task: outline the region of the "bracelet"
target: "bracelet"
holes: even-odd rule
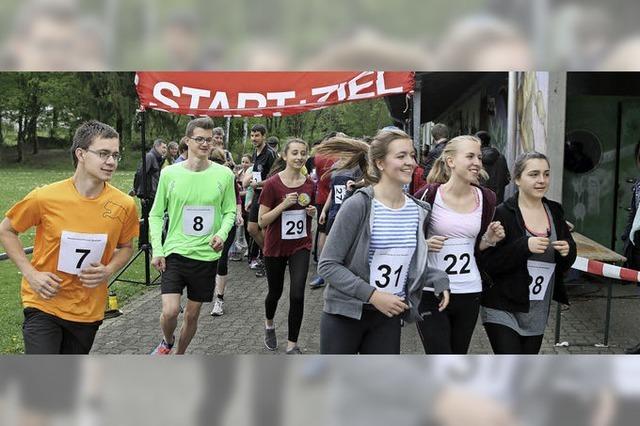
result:
[[[487,234],[484,234],[481,239],[481,241],[484,241],[487,245],[491,247],[495,247],[497,243],[495,242],[490,242],[486,235]]]

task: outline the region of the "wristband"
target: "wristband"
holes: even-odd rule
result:
[[[487,234],[484,234],[481,239],[481,241],[484,241],[487,245],[491,247],[495,247],[497,243],[493,242],[493,243],[489,241],[489,240],[486,235]]]

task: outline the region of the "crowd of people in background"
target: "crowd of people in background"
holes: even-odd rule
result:
[[[479,315],[495,353],[539,353],[552,299],[567,304],[563,275],[575,261],[576,246],[567,227],[561,205],[545,198],[551,178],[548,159],[538,152],[523,153],[514,165],[513,178],[517,192],[504,202],[505,186],[512,180],[504,156],[492,146],[488,131],[450,138],[448,127],[440,122],[432,127],[432,148],[419,159],[412,138],[398,127],[384,127],[371,137],[354,138],[339,132],[331,132],[310,147],[307,141],[292,136],[282,142],[259,123],[249,129],[253,150],[236,161],[225,145],[225,132],[209,118],[191,119],[180,143],[157,138],[136,173],[132,193],[141,198],[143,215],[148,214],[152,264],[162,274],[160,327],[162,336],[153,354],[184,354],[197,331],[202,304],[211,303],[214,318],[225,314],[225,289],[235,284],[229,276],[228,261],[245,261],[257,278],[266,277],[267,289],[264,299],[264,346],[271,351],[279,349],[274,317],[285,288],[285,272],[290,271],[286,354],[303,354],[298,344],[304,313],[304,290],[325,287],[320,342],[321,353],[400,353],[401,324],[415,322],[426,354],[467,354]],[[46,300],[55,296],[60,283],[54,266],[42,276],[28,268],[18,252],[17,233],[36,225],[36,241],[44,231],[29,213],[33,195],[12,207],[0,228],[0,238],[10,255],[24,270],[23,296],[29,301],[25,332],[28,352],[88,351],[100,319],[96,312],[67,314],[65,305],[50,309]],[[99,167],[100,180],[93,192],[104,186],[119,163],[118,135],[106,125],[88,123],[91,132],[84,134],[81,126],[74,140],[75,186],[87,167]],[[90,328],[70,331],[80,337],[80,345],[55,344],[42,338],[43,329],[66,320],[90,321]],[[83,270],[79,264],[61,266],[87,288],[114,271],[95,261]],[[120,248],[110,265],[126,262],[132,231],[107,246]],[[72,250],[81,239],[62,240],[60,250]],[[307,279],[312,262],[317,263],[317,275]],[[104,238],[91,233],[87,245]],[[179,335],[175,335],[180,313],[184,313]],[[94,150],[105,138],[109,149]],[[182,307],[181,296],[186,289],[188,302]],[[103,166],[92,164],[94,152]],[[126,224],[138,216],[127,213]]]

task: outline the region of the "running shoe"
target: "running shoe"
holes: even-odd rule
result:
[[[264,277],[265,277],[266,273],[266,272],[263,266],[262,268],[256,269],[255,272],[255,276],[259,278]]]
[[[211,316],[219,316],[223,315],[224,311],[223,310],[224,305],[224,301],[220,299],[217,297],[215,297],[213,308],[211,312]]]
[[[273,351],[277,350],[277,339],[276,335],[275,328],[265,328],[265,335],[264,342],[265,346],[268,350]]]
[[[262,264],[259,259],[255,259],[251,261],[249,267],[252,270],[256,270],[260,268]]]
[[[312,289],[316,289],[321,288],[325,286],[325,282],[323,278],[321,276],[317,275],[310,281],[309,286]]]
[[[168,344],[163,338],[159,345],[155,348],[151,355],[168,355],[170,354],[173,347],[173,344]]]
[[[301,355],[303,354],[300,348],[297,345],[292,348],[286,351],[286,354],[289,355]]]

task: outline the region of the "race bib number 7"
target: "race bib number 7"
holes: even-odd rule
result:
[[[57,270],[70,274],[77,275],[83,269],[87,268],[93,263],[100,263],[103,256],[107,241],[107,234],[92,234],[63,231],[61,235],[61,239]]]
[[[203,236],[211,234],[213,226],[215,210],[213,206],[185,206],[183,209],[183,232],[185,235],[196,236]]]

